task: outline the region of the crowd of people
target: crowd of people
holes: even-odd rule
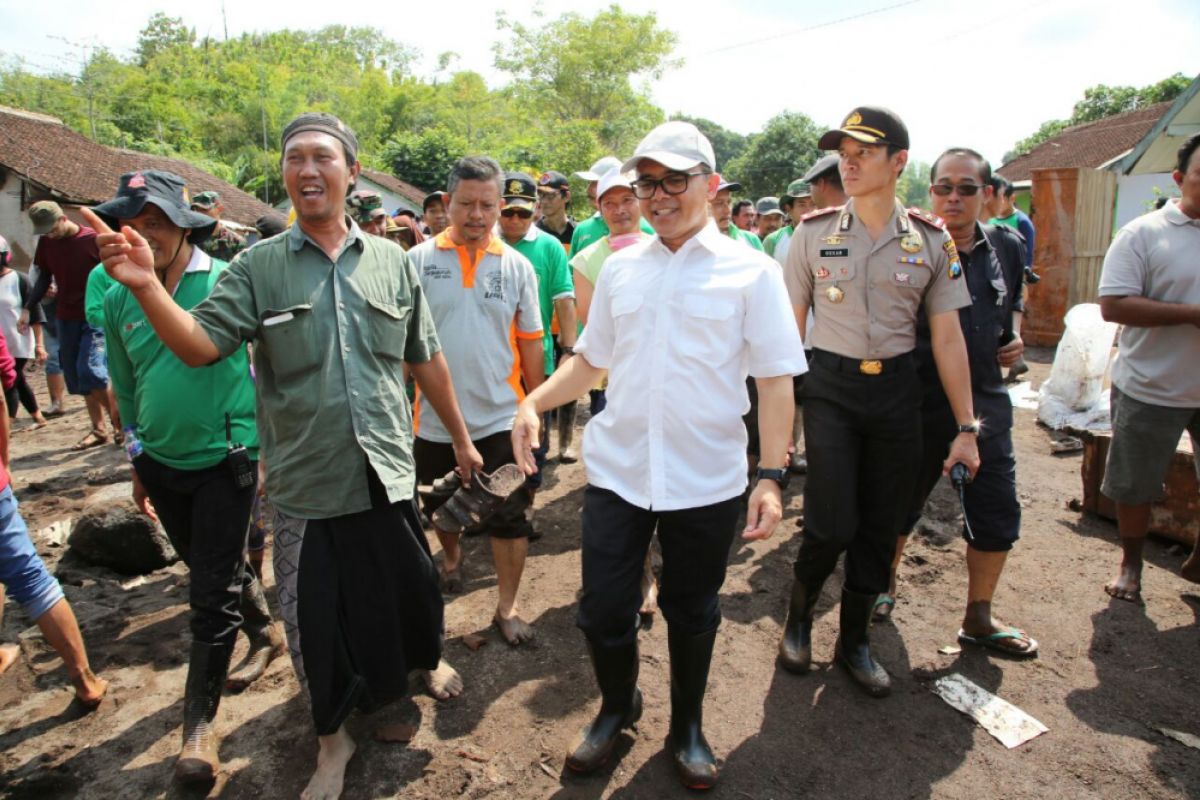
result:
[[[871,653],[870,626],[891,616],[904,544],[935,484],[945,474],[962,487],[967,591],[959,641],[1013,658],[1036,657],[1038,641],[993,615],[992,598],[1022,524],[1005,368],[1020,375],[1025,286],[1034,281],[1031,220],[1012,205],[1013,188],[973,149],[949,148],[931,166],[928,210],[903,207],[895,193],[911,145],[903,120],[885,108],[860,106],[818,141],[824,154],[775,197],[739,200],[740,183],[719,173],[711,142],[690,123],[672,120],[650,131],[627,160],[608,156],[578,174],[596,214],[578,223],[570,217],[571,181],[564,173],[507,171],[489,156],[465,156],[416,213],[388,214],[378,193],[355,189],[360,167],[356,134],[330,113],[302,113],[282,130],[282,170],[294,219],[262,218],[252,231],[223,220],[217,192],[190,194],[179,176],[147,168],[123,174],[111,200],[81,212],[84,226],[47,200],[28,209],[39,238],[32,281],[10,269],[8,246],[0,242],[0,367],[11,419],[23,405],[36,428],[63,408],[50,374],[86,403],[89,427],[77,448],[119,442],[130,460],[134,502],[161,525],[190,571],[191,643],[177,779],[212,782],[220,768],[215,724],[223,690],[247,687],[286,651],[309,704],[320,751],[304,799],[338,798],[354,747],[345,719],[405,694],[413,671],[441,702],[470,690],[444,655],[444,602],[464,588],[463,535],[488,535],[497,584],[493,626],[512,647],[536,637],[519,604],[536,496],[556,426],[557,460],[585,466],[578,618],[602,698],[595,718],[567,748],[566,767],[587,774],[608,762],[621,733],[641,718],[639,616],[662,610],[670,655],[669,754],[683,786],[703,790],[718,782],[717,761],[703,733],[703,703],[721,615],[719,596],[733,539],[763,540],[778,526],[791,476],[805,474],[803,531],[778,649],[779,666],[801,676],[811,668],[814,609],[840,557],[845,559],[835,659],[871,697],[887,696],[891,677]],[[1200,287],[1193,268],[1200,244],[1200,135],[1181,147],[1174,176],[1183,196],[1121,230],[1107,258],[1099,291],[1105,316],[1124,325],[1113,383],[1114,438],[1103,491],[1116,501],[1125,560],[1108,593],[1137,601],[1149,511],[1181,432],[1200,437]],[[83,705],[99,705],[108,685],[92,672],[72,609],[33,548],[5,470],[0,498],[0,579],[62,657]],[[52,404],[43,414],[22,375],[29,360],[45,361]],[[270,534],[281,635],[263,589],[262,551]],[[591,411],[580,448],[574,442],[577,402],[587,394]],[[239,629],[251,643],[244,662],[230,669]],[[652,539],[661,551],[661,576],[651,566]],[[1200,582],[1195,551],[1183,574]],[[0,646],[0,672],[18,655]]]

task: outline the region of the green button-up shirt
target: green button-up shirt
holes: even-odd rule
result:
[[[405,251],[386,239],[365,235],[348,219],[349,234],[333,262],[295,223],[287,234],[263,241],[238,255],[219,279],[211,295],[191,311],[224,358],[246,341],[253,342],[257,387],[257,415],[262,455],[267,465],[267,492],[280,511],[290,516],[313,519],[345,515],[369,509],[368,464],[376,472],[393,503],[412,498],[414,487],[411,409],[404,390],[403,363],[425,363],[441,349],[419,280]]]

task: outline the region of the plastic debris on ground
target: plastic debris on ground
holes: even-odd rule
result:
[[[1018,746],[1049,730],[1045,725],[1017,707],[984,689],[960,674],[955,673],[937,680],[934,685],[934,692],[954,708],[971,717],[990,734],[1010,749]]]
[[[1109,394],[1104,388],[1108,380],[1112,348],[1117,328],[1116,324],[1103,320],[1098,304],[1087,303],[1074,306],[1066,313],[1064,333],[1058,345],[1049,376],[1041,387],[1038,400],[1038,420],[1052,429],[1070,428],[1101,431],[1110,429]]]

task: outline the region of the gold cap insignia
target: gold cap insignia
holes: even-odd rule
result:
[[[519,195],[521,192],[521,183],[517,180],[514,179],[509,182],[508,191],[509,195]]]
[[[846,127],[861,124],[863,117],[857,112],[852,112],[845,120],[842,127]]]

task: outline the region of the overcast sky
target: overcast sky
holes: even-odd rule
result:
[[[652,98],[667,111],[705,117],[744,134],[756,131],[772,116],[785,109],[806,113],[821,125],[836,125],[855,104],[881,104],[896,110],[910,127],[914,158],[929,161],[948,145],[972,146],[994,160],[1047,119],[1065,117],[1086,87],[1096,84],[1145,85],[1180,71],[1190,77],[1200,73],[1200,4],[1194,0],[1143,0],[1117,3],[1092,0],[1006,0],[994,4],[959,0],[843,0],[839,4],[806,0],[626,0],[619,4],[628,11],[657,13],[661,25],[677,33],[682,64],[651,87]],[[395,4],[266,0],[231,2],[224,8],[229,35],[288,27],[314,30],[329,24],[370,25],[422,53],[416,71],[429,75],[439,52],[459,53],[458,68],[480,71],[494,87],[503,79],[492,67],[491,45],[498,37],[495,0]],[[0,53],[27,58],[30,67],[42,70],[80,58],[81,49],[69,44],[102,44],[128,56],[145,21],[157,10],[182,18],[201,35],[224,36],[221,0],[125,0],[107,5],[69,0],[30,4],[25,0],[0,0]],[[610,4],[599,0],[564,0],[543,6],[551,17],[572,10],[588,15]],[[512,17],[532,22],[532,15],[506,5]],[[403,9],[389,16],[389,6]]]

